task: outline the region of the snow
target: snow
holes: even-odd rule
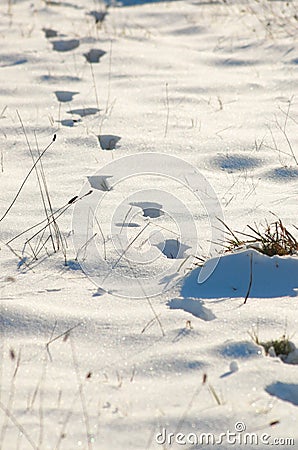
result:
[[[295,233],[298,188],[297,79],[297,3],[274,1],[206,2],[196,1],[144,2],[105,5],[95,0],[58,1],[20,0],[0,4],[0,218],[6,213],[35,160],[48,145],[37,171],[43,170],[53,210],[63,213],[56,219],[61,233],[59,251],[53,254],[50,240],[42,247],[41,234],[25,244],[47,222],[35,169],[31,174],[11,208],[0,223],[0,333],[0,449],[129,450],[169,448],[207,448],[207,442],[192,444],[193,434],[212,433],[217,439],[216,449],[281,447],[298,448],[297,413],[297,347],[285,358],[266,356],[263,348],[250,337],[255,334],[262,343],[286,336],[297,346],[297,256],[268,257],[249,247],[218,258],[222,233],[219,217],[234,230],[244,231],[247,224],[260,224],[280,218]],[[237,444],[218,440],[221,433],[236,432]],[[245,433],[256,434],[260,441],[243,445]],[[170,439],[183,433],[185,445]],[[251,289],[244,305],[251,278]],[[167,443],[159,443],[165,434]],[[48,227],[42,239],[48,238]]]
[[[194,269],[184,282],[181,291],[182,297],[215,298],[221,298],[246,297],[249,287],[251,277],[252,283],[248,296],[258,298],[269,298],[287,296],[297,296],[298,287],[297,289],[298,257],[293,257],[267,256],[254,249],[249,249],[223,255],[221,258],[209,259],[202,268]],[[210,275],[204,283],[200,282],[201,274],[204,270]],[[214,259],[217,264],[214,264]]]

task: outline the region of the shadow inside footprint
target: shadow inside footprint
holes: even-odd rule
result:
[[[112,189],[108,181],[109,178],[114,178],[111,176],[107,176],[101,175],[103,176],[89,176],[87,177],[91,187],[94,189],[96,189],[102,191],[109,191]]]
[[[85,117],[89,115],[93,115],[100,111],[101,110],[97,108],[93,108],[89,107],[91,108],[83,108],[71,110],[67,111],[68,114],[73,114],[78,115],[81,117]]]
[[[75,124],[81,122],[80,118],[79,120],[67,119],[63,119],[65,120],[61,120],[60,122],[62,126],[70,127],[74,127]]]
[[[120,141],[121,137],[114,135],[98,135],[98,140],[100,144],[101,149],[104,150],[111,150],[115,149],[118,142]]]
[[[53,50],[60,52],[65,52],[70,51],[80,46],[80,41],[77,39],[71,39],[69,40],[62,40],[54,41],[52,42],[53,48]]]
[[[46,39],[47,38],[50,38],[57,37],[58,34],[57,31],[49,28],[42,28],[42,30],[45,34]]]
[[[139,228],[140,226],[139,224],[132,222],[127,223],[123,222],[124,223],[119,222],[114,224],[116,225],[115,226],[123,228]]]
[[[153,218],[157,218],[163,215],[164,215],[164,211],[162,209],[163,206],[161,204],[153,202],[133,202],[129,204],[132,206],[135,206],[142,209],[144,218],[145,217]]]
[[[58,83],[65,83],[80,82],[81,80],[82,79],[76,76],[70,76],[64,75],[60,76],[48,75],[42,75],[36,78],[40,82],[46,82],[55,84]]]
[[[91,49],[89,52],[85,53],[84,54],[84,55],[86,59],[89,63],[99,63],[100,60],[102,56],[103,56],[107,53],[105,51],[98,49]]]
[[[284,166],[286,167],[281,167],[270,170],[267,174],[267,178],[268,178],[273,181],[280,182],[289,182],[294,181],[298,179],[298,168],[296,167],[290,167]]]
[[[105,18],[108,13],[107,11],[99,11],[93,10],[88,13],[88,14],[93,17],[94,17],[95,21],[96,24],[101,23],[103,22]]]
[[[190,247],[182,243],[177,239],[166,239],[166,240],[157,244],[152,244],[156,247],[169,259],[181,259],[186,257],[185,254],[186,251],[192,247]]]
[[[219,155],[214,158],[212,162],[212,165],[222,170],[225,170],[229,172],[238,171],[249,169],[252,169],[257,167],[261,164],[261,160],[257,158],[237,154],[235,155]]]
[[[8,55],[2,55],[4,54],[0,55],[0,67],[7,67],[20,65],[24,64],[28,62],[28,59],[23,57],[24,56],[12,54]]]
[[[258,346],[252,342],[248,341],[228,341],[218,347],[217,346],[217,351],[223,356],[227,358],[239,359],[257,357],[261,356],[262,352],[259,346]]]
[[[61,102],[69,102],[73,100],[73,96],[79,94],[79,92],[67,91],[56,91],[54,92],[56,96],[58,101]]]

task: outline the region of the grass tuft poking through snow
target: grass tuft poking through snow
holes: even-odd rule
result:
[[[230,236],[227,240],[227,245],[223,245],[228,252],[242,248],[252,248],[268,256],[279,255],[277,256],[298,255],[298,242],[291,232],[286,228],[281,219],[279,219],[273,223],[269,224],[266,221],[266,225],[261,229],[256,224],[255,226],[247,225],[252,234],[242,232],[232,231],[223,221],[219,219],[228,231]]]

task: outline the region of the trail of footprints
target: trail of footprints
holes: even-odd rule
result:
[[[252,171],[262,167],[267,163],[261,158],[248,155],[246,152],[236,154],[221,154],[214,157],[206,163],[214,169],[215,169],[227,172],[228,173],[237,173]],[[298,180],[298,167],[294,165],[283,166],[270,169],[260,174],[260,178],[262,178],[279,183],[286,183]]]
[[[80,47],[80,39],[69,39],[54,29],[45,27],[41,29],[44,32],[45,38],[51,42],[53,51],[64,53],[70,52]],[[96,107],[83,107],[85,108],[70,109],[66,113],[71,115],[71,118],[64,118],[58,121],[62,126],[69,127],[73,127],[83,121],[81,120],[88,116],[95,115],[100,112],[100,109]],[[121,138],[120,136],[112,135],[98,135],[97,137],[101,150],[115,150]],[[88,64],[98,64],[102,57],[106,55],[106,51],[96,48],[91,48],[90,50],[82,54]],[[56,90],[54,93],[59,104],[71,103],[76,95],[81,93],[77,91],[65,90]],[[101,11],[92,10],[86,14],[93,17],[97,26],[101,26],[108,13],[107,8]],[[43,77],[43,81],[59,81],[58,77],[54,79]],[[65,81],[67,80],[61,78],[60,81]],[[59,38],[59,36],[64,38]]]

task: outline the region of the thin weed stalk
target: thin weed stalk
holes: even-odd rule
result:
[[[80,377],[78,361],[72,336],[70,334],[70,341],[73,363],[78,384],[81,403],[84,420],[88,450],[93,450],[93,447],[92,442],[90,438],[91,437],[90,426],[89,418],[87,409],[87,405],[84,391],[82,382]]]
[[[79,389],[74,395],[74,396],[69,409],[62,424],[61,430],[55,446],[55,450],[59,450],[63,442],[63,438],[64,440],[66,437],[66,432],[67,426],[73,414],[75,404],[77,401],[80,394]]]
[[[23,181],[10,205],[0,219],[0,222],[4,220],[4,219],[8,214],[18,198],[23,188],[31,174],[39,162],[46,152],[52,145],[55,142],[56,138],[56,134],[54,134],[52,141],[48,145],[41,153],[39,157],[38,157],[33,165],[27,174]]]
[[[99,100],[97,88],[95,77],[93,66],[92,62],[89,63],[90,67],[91,73],[93,84],[94,92],[96,101],[97,109],[99,109]]]
[[[42,182],[41,180],[37,165],[36,164],[34,168],[36,175],[38,184],[42,202],[45,213],[48,221],[48,212],[42,185],[43,180],[45,191],[47,192],[47,197],[49,200],[49,195],[47,191],[47,187],[45,181],[45,179],[43,169],[42,171],[43,175],[43,179]],[[34,165],[35,162],[33,153],[26,131],[23,122],[20,115],[18,111],[17,110],[17,115],[20,122],[25,139]],[[51,227],[49,224],[49,228],[53,249],[55,252],[55,246],[52,232],[51,231]],[[39,163],[42,170],[42,168],[42,161],[40,159]],[[37,145],[37,139],[35,134],[36,143]],[[39,155],[40,157],[40,153],[38,150]],[[38,144],[37,146],[37,151],[38,149]]]
[[[165,125],[164,138],[168,137],[167,136],[168,131],[169,117],[170,113],[169,102],[168,83],[166,83],[165,86],[165,96],[166,114],[166,121]]]
[[[30,445],[33,450],[40,450],[39,448],[34,442],[31,437],[27,432],[26,430],[16,418],[4,404],[0,401],[0,408],[6,415],[15,426],[18,430],[20,434],[22,434]]]
[[[113,42],[111,38],[110,44],[109,61],[108,84],[107,95],[107,98],[105,112],[105,114],[108,114],[110,102],[111,86],[111,82],[112,64],[112,54]]]
[[[4,408],[5,408],[5,410],[1,407],[1,403],[0,406],[1,408],[6,414],[4,420],[1,431],[0,438],[0,450],[4,449],[4,442],[8,426],[8,420],[10,419],[10,415],[6,413],[12,411],[15,393],[15,384],[17,375],[20,367],[21,357],[21,350],[19,350],[15,365],[15,367],[11,380],[10,385],[9,396],[7,404]],[[16,359],[15,354],[13,350],[10,350],[10,358],[13,362]]]
[[[40,167],[41,175],[45,191],[45,195],[47,200],[50,213],[50,215],[53,215],[53,210],[48,188],[45,176],[42,159],[41,161],[40,159]],[[57,250],[59,250],[60,244],[63,245],[63,242],[61,237],[61,233],[58,225],[56,221],[54,221],[53,224],[56,240],[56,246]],[[40,155],[39,146],[37,140],[36,135],[35,133],[36,145],[39,157]],[[54,252],[55,250],[55,246],[53,242],[53,236],[51,232],[50,235],[53,246]],[[48,212],[46,207],[45,206],[45,211],[47,218],[48,221],[49,219]],[[49,225],[49,230],[51,229]]]
[[[78,201],[84,198],[92,193],[91,189],[89,192],[84,195],[80,197],[74,197],[61,207],[56,210],[50,215],[49,214],[49,218],[55,220],[63,214],[74,204]],[[9,240],[5,245],[9,245],[14,241],[23,235],[37,227],[44,224],[47,220],[48,219],[43,219],[43,220],[32,226],[24,230]],[[37,234],[41,232],[42,230],[46,229],[48,225],[46,225],[41,228]]]

